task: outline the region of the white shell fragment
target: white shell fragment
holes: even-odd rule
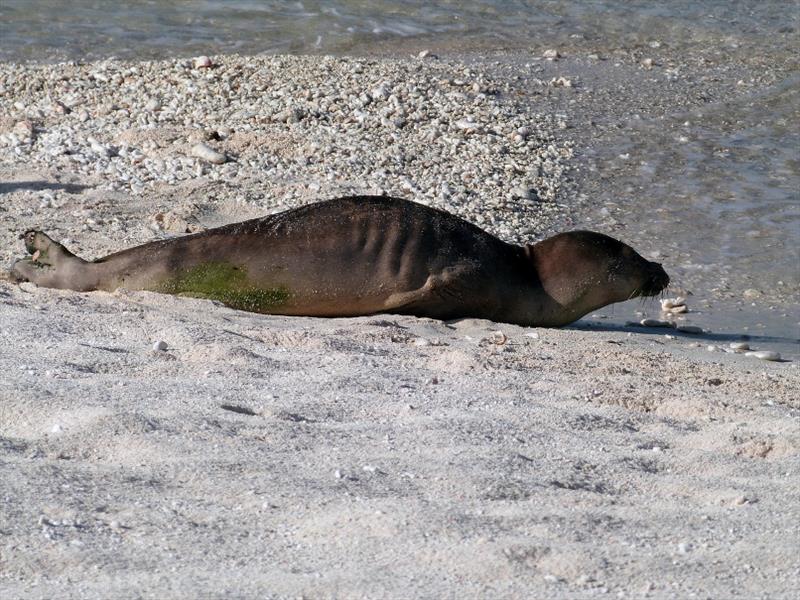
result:
[[[501,331],[494,331],[490,336],[490,342],[496,345],[503,345],[508,341],[508,337]]]
[[[195,69],[205,68],[209,68],[213,66],[213,62],[211,60],[208,56],[203,55],[197,57],[193,59],[193,65]]]
[[[165,351],[167,350],[168,346],[166,342],[162,340],[157,340],[153,345],[153,350],[157,352],[160,351]]]
[[[688,312],[688,306],[686,306],[686,301],[685,297],[678,297],[674,298],[666,298],[661,301],[661,311],[670,314],[678,314]]]
[[[216,164],[222,164],[226,162],[227,158],[225,154],[218,152],[207,145],[203,143],[198,143],[192,147],[191,151],[192,155],[211,163]]]
[[[779,353],[772,351],[752,351],[744,353],[746,357],[747,356],[769,361],[781,361],[781,356]]]

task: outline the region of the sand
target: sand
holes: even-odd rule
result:
[[[766,362],[721,350],[727,338],[581,325],[560,329],[528,329],[475,319],[450,323],[392,315],[344,319],[291,318],[244,313],[202,300],[131,291],[76,293],[0,281],[0,465],[0,589],[4,598],[480,598],[639,598],[791,598],[798,588],[800,508],[800,373],[795,362]],[[96,189],[96,179],[43,165],[10,164],[1,169],[3,260],[23,253],[15,234],[42,221],[89,258],[161,235],[153,217],[168,206],[205,201],[203,210],[182,212],[204,226],[256,216],[257,205],[213,200],[214,185],[193,179],[139,193]]]

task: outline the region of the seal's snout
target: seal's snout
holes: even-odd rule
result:
[[[649,296],[653,296],[657,295],[665,289],[669,285],[670,279],[660,263],[650,262],[648,264],[647,279],[642,290],[642,295]]]

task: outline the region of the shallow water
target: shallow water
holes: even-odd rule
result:
[[[690,57],[696,47],[715,48],[735,65],[736,53],[769,53],[776,64],[797,54],[800,11],[796,2],[733,2],[729,0],[660,2],[619,0],[577,1],[548,0],[440,1],[333,0],[288,2],[273,0],[152,0],[121,3],[111,0],[3,0],[0,4],[0,61],[106,58],[153,58],[234,52],[247,53],[391,53],[391,48],[448,48],[452,50],[517,49],[579,38],[606,48],[646,48],[657,39],[670,46],[672,52]],[[613,174],[612,191],[631,190],[620,202],[599,202],[586,224],[601,223],[605,217],[626,223],[626,240],[638,248],[649,248],[658,239],[658,252],[678,287],[691,290],[694,322],[725,334],[757,335],[797,357],[800,332],[800,197],[800,78],[794,73],[733,100],[711,102],[700,110],[675,111],[664,119],[631,119],[609,143],[582,156],[598,170]],[[637,310],[657,313],[657,304],[626,303],[613,309],[603,323],[621,323],[634,317]]]
[[[674,41],[701,40],[713,35],[764,36],[796,27],[798,15],[791,2],[733,2],[729,0],[653,2],[646,0],[600,0],[592,2],[548,0],[491,0],[475,1],[445,0],[434,3],[416,0],[133,0],[122,3],[115,0],[4,0],[0,5],[0,60],[104,58],[113,55],[122,58],[154,58],[195,53],[279,53],[344,52],[356,45],[373,44],[392,37],[419,37],[435,40],[453,34],[465,45],[515,46],[531,42],[545,27],[548,36],[583,34],[592,37],[609,36],[630,43],[650,37],[654,31]]]
[[[608,216],[626,222],[625,239],[637,248],[652,248],[655,239],[659,249],[646,255],[667,265],[676,290],[691,290],[690,305],[696,311],[686,316],[686,323],[699,325],[721,334],[761,336],[768,347],[800,359],[800,303],[800,77],[792,77],[736,100],[719,102],[665,119],[640,119],[612,142],[588,157],[598,170],[614,171],[613,163],[628,162],[633,165],[615,176],[614,189],[624,190],[636,199],[623,203],[622,210],[610,211],[607,206],[597,206],[597,222]],[[630,302],[605,313],[610,322],[620,323],[637,311],[652,317],[659,317],[659,302]]]

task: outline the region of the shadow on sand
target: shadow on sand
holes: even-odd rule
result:
[[[39,191],[46,190],[62,190],[68,193],[78,193],[90,187],[86,185],[43,181],[17,181],[15,182],[0,182],[0,195],[13,192],[19,190]]]
[[[740,333],[715,333],[711,332],[695,333],[687,333],[663,327],[649,327],[629,325],[622,325],[580,320],[564,328],[582,331],[603,331],[623,333],[630,332],[647,335],[660,336],[667,334],[689,341],[694,341],[719,344],[724,343],[745,341],[757,344],[765,344],[769,343],[790,345],[800,345],[800,340],[794,338]],[[792,362],[783,358],[780,362]]]

